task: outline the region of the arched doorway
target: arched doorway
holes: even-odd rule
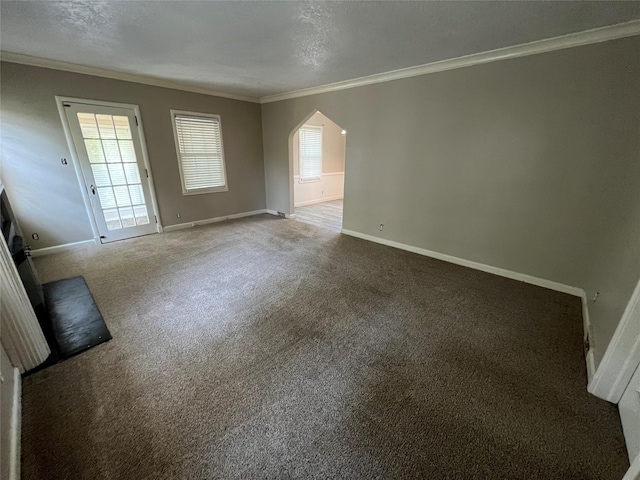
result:
[[[295,214],[297,220],[339,233],[342,228],[346,139],[346,130],[319,111],[314,111],[292,132],[289,144],[293,168],[291,169],[292,181],[293,203]]]

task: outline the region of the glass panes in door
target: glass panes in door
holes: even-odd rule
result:
[[[93,175],[100,204],[108,230],[116,230],[149,224],[150,220],[146,205],[128,117],[124,116],[78,112],[77,117]]]

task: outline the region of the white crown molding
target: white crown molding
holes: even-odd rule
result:
[[[548,52],[628,37],[640,35],[640,19],[629,22],[527,43],[435,62],[353,79],[285,93],[266,96],[259,98],[262,104],[336,91],[434,73],[476,65]]]
[[[7,62],[35,66],[143,84],[261,104],[347,89],[460,68],[514,58],[634,36],[640,35],[640,19],[629,22],[532,42],[411,67],[294,91],[260,97],[256,97],[233,94],[162,79],[110,70],[9,52],[0,51],[0,60]]]
[[[226,98],[254,103],[259,103],[259,99],[255,97],[239,95],[193,86],[187,84],[140,75],[121,72],[117,71],[65,62],[9,52],[4,51],[0,51],[0,60],[7,62],[40,67],[83,74],[142,84],[196,93]]]

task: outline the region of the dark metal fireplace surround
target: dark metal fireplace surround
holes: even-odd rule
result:
[[[10,204],[6,190],[3,189],[0,195],[0,228],[34,311],[52,353],[43,364],[25,373],[28,375],[73,356],[103,342],[110,340],[111,336],[83,277],[77,277],[41,284],[31,258],[29,245],[25,243],[24,238]]]

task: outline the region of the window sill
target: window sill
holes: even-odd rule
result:
[[[224,187],[208,188],[188,191],[184,191],[182,192],[183,196],[197,195],[202,194],[219,193],[228,191],[228,187],[226,186]]]
[[[299,183],[307,183],[320,182],[322,181],[322,177],[317,177],[319,178],[304,179],[300,178],[298,179]]]

